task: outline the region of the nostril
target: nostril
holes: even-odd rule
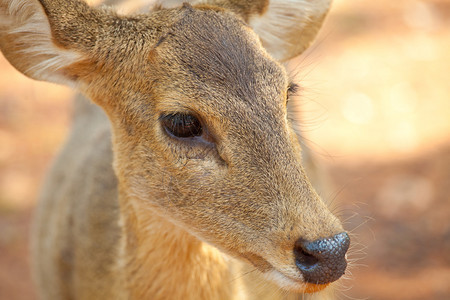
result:
[[[315,256],[308,253],[304,250],[302,246],[306,244],[302,242],[304,241],[298,241],[295,246],[294,253],[296,259],[296,263],[298,267],[302,270],[308,271],[309,270],[313,268],[318,262],[319,261]]]
[[[295,244],[294,250],[295,262],[301,272],[306,282],[321,284],[329,283],[338,279],[344,274],[347,264],[345,256],[350,244],[350,240],[347,233],[343,232],[330,238],[321,239],[310,242],[300,238]]]

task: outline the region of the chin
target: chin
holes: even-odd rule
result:
[[[314,293],[319,292],[325,289],[331,283],[323,284],[316,284],[304,282],[299,279],[297,280],[291,278],[274,269],[264,273],[264,277],[268,280],[277,284],[281,288],[289,292],[296,293]]]

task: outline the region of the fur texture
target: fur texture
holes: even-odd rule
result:
[[[342,232],[343,228],[314,190],[304,171],[299,140],[287,118],[288,78],[284,69],[271,55],[283,60],[302,51],[317,31],[327,9],[328,1],[316,1],[317,7],[303,1],[285,1],[289,8],[304,5],[304,12],[296,8],[294,15],[302,25],[287,34],[281,33],[291,25],[273,20],[287,12],[281,8],[282,2],[221,0],[167,9],[161,8],[146,14],[120,16],[108,9],[91,8],[81,1],[47,0],[0,0],[1,16],[0,47],[7,59],[20,71],[33,78],[74,85],[104,111],[85,103],[79,104],[71,136],[49,175],[41,199],[36,218],[33,246],[35,276],[42,299],[275,299],[302,297],[301,293],[317,291],[325,287],[306,283],[296,265],[293,250],[295,242],[300,238],[312,241]],[[203,134],[195,139],[180,139],[168,134],[161,122],[162,116],[176,113],[193,114],[202,125]],[[266,21],[273,26],[271,34],[282,38],[284,42],[263,36]],[[281,49],[290,44],[288,52]]]

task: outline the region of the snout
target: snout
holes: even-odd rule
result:
[[[347,264],[345,255],[350,245],[350,239],[347,233],[343,232],[330,238],[326,238],[313,241],[307,241],[303,239],[299,239],[295,244],[294,250],[295,260],[297,266],[301,272],[305,282],[316,284],[328,284],[340,278],[345,272]]]

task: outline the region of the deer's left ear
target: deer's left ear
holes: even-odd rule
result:
[[[229,0],[208,0],[207,4],[220,6],[233,11],[241,16],[253,29],[259,36],[263,45],[270,54],[276,59],[280,61],[285,61],[294,57],[300,54],[307,49],[317,34],[325,18],[330,6],[331,0],[247,0],[243,1]]]
[[[11,64],[22,73],[34,79],[48,81],[73,86],[77,85],[76,74],[71,76],[65,72],[65,68],[75,63],[88,60],[92,48],[95,43],[95,34],[103,17],[102,12],[91,8],[82,1],[66,1],[60,0],[56,1],[40,0],[0,0],[0,50]]]

